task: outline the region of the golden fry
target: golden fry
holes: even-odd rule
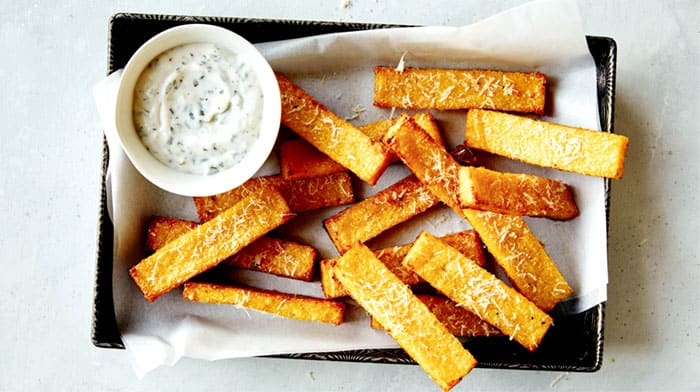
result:
[[[483,70],[427,69],[406,68],[402,72],[391,67],[375,67],[374,104],[381,107],[394,107],[408,109],[434,109],[445,110],[477,108],[543,114],[545,104],[546,76],[540,73],[507,72]]]
[[[264,236],[255,241],[228,259],[224,263],[231,266],[260,271],[286,277],[307,281],[312,281],[314,277],[316,252],[313,247],[286,240]]]
[[[211,268],[263,235],[287,221],[292,215],[284,199],[274,187],[268,187],[244,199],[215,218],[181,235],[130,269],[129,273],[148,301],[152,301],[188,280],[194,276]]]
[[[424,303],[414,296],[409,287],[403,283],[365,246],[358,243],[337,261],[335,266],[337,278],[348,291],[354,300],[376,319],[398,343],[427,373],[443,390],[448,390],[460,381],[476,364],[476,360],[431,312]]]
[[[578,210],[570,188],[564,183],[551,179],[525,174],[503,173],[480,167],[461,167],[459,173],[459,201],[463,207],[496,212],[528,216],[543,217],[560,220],[572,219],[578,215]]]
[[[223,262],[225,264],[236,267],[260,271],[286,277],[308,281],[313,280],[316,251],[313,247],[286,240],[263,236]],[[147,250],[152,252],[157,250],[172,240],[198,226],[198,223],[171,218],[159,217],[153,217],[149,225],[146,246]]]
[[[438,204],[439,200],[414,176],[408,176],[385,189],[349,207],[324,221],[324,227],[341,255],[357,242],[364,242]]]
[[[208,283],[190,283],[185,284],[183,295],[184,300],[210,303],[235,305],[298,320],[323,322],[338,325],[344,321],[345,304],[341,302],[299,295],[259,289],[220,285]]]
[[[618,179],[622,177],[624,166],[624,160],[629,140],[625,136],[544,122],[509,114],[483,110],[469,110],[465,129],[466,144],[470,147],[536,165],[588,175]]]
[[[451,157],[444,147],[434,141],[416,124],[414,120],[406,115],[401,115],[388,131],[383,140],[411,170],[420,181],[441,201],[457,211],[461,209],[458,198],[459,192],[459,171],[461,166]]]
[[[335,114],[303,90],[281,75],[277,74],[277,78],[280,89],[282,104],[282,123],[322,152],[354,173],[362,180],[374,185],[390,162],[390,157],[381,144],[373,142],[370,138],[354,126]]]
[[[464,213],[469,222],[479,234],[482,240],[498,264],[504,271],[515,288],[544,311],[549,311],[558,303],[571,295],[573,291],[555,264],[551,259],[540,242],[535,236],[521,217],[471,209],[465,209]]]

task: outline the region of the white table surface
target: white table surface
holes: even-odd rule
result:
[[[257,391],[284,389],[293,391],[372,390],[383,391],[438,390],[419,367],[254,358],[213,362],[182,360],[173,367],[160,368],[139,381],[132,371],[126,351],[93,348],[90,339],[102,138],[90,87],[106,73],[108,18],[116,11],[410,24],[465,25],[523,1],[435,0],[428,2],[404,0],[296,1],[109,1],[83,2],[71,0],[63,2],[3,2],[0,6],[0,87],[0,160],[0,260],[3,272],[0,276],[0,391],[60,390],[75,391],[154,391],[158,390]],[[618,43],[615,131],[631,138],[624,179],[613,183],[609,238],[609,299],[606,306],[604,364],[597,373],[570,373],[476,369],[454,390],[700,390],[700,287],[698,254],[700,141],[698,122],[700,3],[694,0],[671,2],[663,1],[579,1],[586,34],[612,36]]]

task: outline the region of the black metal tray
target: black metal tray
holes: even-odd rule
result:
[[[536,352],[530,353],[517,344],[503,337],[474,338],[463,343],[479,361],[478,367],[589,372],[597,371],[602,366],[604,304],[600,304],[585,312],[571,316],[555,316],[555,322]],[[209,23],[230,29],[254,43],[338,32],[395,27],[391,25],[305,21],[162,15],[132,14],[121,13],[113,16],[109,24],[109,56],[108,71],[112,72],[125,66],[130,57],[140,45],[159,32],[177,25],[191,23]],[[99,220],[92,332],[92,342],[96,347],[124,349],[115,317],[112,288],[113,246],[113,226],[107,214],[105,179],[109,157],[105,141],[102,168],[102,195],[99,208]],[[612,38],[587,36],[587,42],[596,64],[599,111],[602,131],[612,132],[616,57],[616,43]],[[362,362],[415,364],[402,349],[367,349],[342,352],[279,355],[275,357]],[[606,219],[609,212],[609,194],[610,180],[605,181]]]

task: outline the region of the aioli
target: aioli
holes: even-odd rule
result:
[[[194,43],[175,47],[161,54],[148,65],[139,77],[134,94],[133,113],[134,125],[144,145],[153,156],[166,165],[184,172],[201,175],[210,175],[234,166],[243,159],[259,136],[263,102],[262,92],[255,71],[234,53],[210,43]]]

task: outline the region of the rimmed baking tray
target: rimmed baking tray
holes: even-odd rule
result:
[[[506,337],[475,338],[467,340],[463,343],[479,361],[479,367],[587,372],[597,371],[602,366],[603,346],[604,304],[600,304],[580,314],[565,316],[555,316],[555,323],[536,352],[529,352]],[[254,43],[338,32],[395,27],[394,25],[334,22],[187,16],[118,13],[114,15],[109,21],[108,55],[108,73],[125,66],[131,55],[147,40],[158,33],[173,26],[190,23],[208,23],[230,29]],[[109,155],[105,141],[103,149],[101,195],[99,214],[97,257],[92,326],[92,342],[96,347],[124,349],[115,316],[112,287],[113,247],[114,229],[107,213],[106,175]],[[602,131],[612,132],[614,99],[616,56],[616,43],[612,38],[587,36],[588,46],[596,64],[599,113]],[[289,354],[275,356],[285,358],[384,363],[416,364],[402,349],[366,349],[351,351]],[[605,199],[606,219],[609,215],[610,180],[605,180]]]

